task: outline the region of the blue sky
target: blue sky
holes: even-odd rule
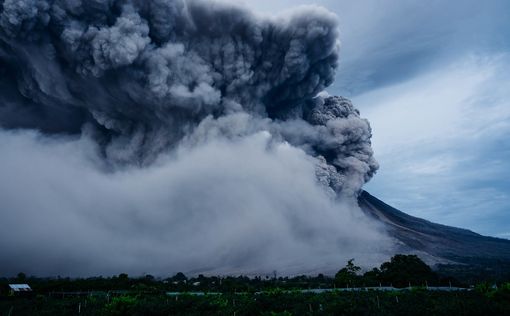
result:
[[[371,123],[374,132],[373,147],[381,167],[378,173],[366,187],[368,191],[390,204],[410,214],[445,224],[468,228],[483,234],[510,238],[510,1],[502,0],[474,1],[470,0],[434,1],[391,0],[335,1],[329,0],[305,1],[244,0],[245,4],[259,12],[273,14],[301,4],[316,4],[324,6],[337,13],[340,19],[342,48],[340,65],[336,81],[327,92],[349,97]]]

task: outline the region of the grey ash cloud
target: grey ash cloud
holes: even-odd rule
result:
[[[107,158],[120,161],[151,161],[158,152],[174,145],[195,125],[209,115],[217,117],[230,112],[244,111],[260,116],[284,116],[299,103],[311,98],[332,82],[337,61],[338,45],[335,16],[322,9],[301,10],[276,21],[258,18],[247,11],[233,5],[195,1],[4,1],[1,16],[2,63],[5,67],[3,90],[18,90],[19,94],[4,97],[2,111],[2,125],[39,128],[55,131],[75,131],[86,123],[93,127],[95,134],[104,144]],[[131,148],[119,156],[115,149],[120,146]],[[47,118],[52,113],[62,116],[61,122]],[[16,115],[24,117],[16,125],[10,117]],[[69,127],[68,115],[79,121]]]
[[[380,238],[387,245],[386,237],[356,209],[354,201],[363,184],[371,178],[378,168],[370,146],[371,128],[347,99],[327,95],[323,90],[333,82],[338,61],[339,45],[336,16],[321,7],[301,7],[278,17],[264,18],[236,5],[213,1],[154,0],[150,1],[0,0],[0,109],[1,145],[8,154],[0,159],[0,171],[6,175],[33,163],[31,173],[20,172],[14,184],[2,179],[2,215],[11,226],[31,230],[16,247],[1,242],[10,259],[3,263],[5,272],[14,272],[22,258],[32,257],[45,263],[37,273],[59,273],[52,262],[66,258],[62,272],[81,274],[100,272],[115,273],[115,265],[131,271],[154,270],[157,274],[175,270],[260,272],[277,267],[303,273],[356,253],[373,254]],[[260,245],[249,236],[267,233],[273,247]],[[118,252],[118,259],[97,262],[90,257],[104,258],[109,252]],[[152,256],[157,264],[140,261],[142,255]],[[96,230],[95,237],[87,241],[85,235]],[[201,246],[197,235],[208,236]],[[69,233],[72,237],[62,241],[59,236]],[[197,250],[195,255],[186,254],[188,248]],[[243,224],[250,218],[254,226]],[[107,247],[100,240],[112,241]]]

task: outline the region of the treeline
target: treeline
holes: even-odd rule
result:
[[[454,291],[428,291],[426,286],[468,286],[456,280],[442,276],[434,271],[415,255],[397,255],[379,267],[365,272],[352,259],[333,276],[312,276],[278,277],[276,272],[269,276],[250,277],[242,276],[200,276],[188,277],[181,272],[167,278],[156,278],[150,275],[132,278],[125,274],[109,277],[81,278],[34,278],[21,273],[15,277],[0,279],[3,289],[10,283],[27,283],[35,290],[32,296],[12,296],[4,295],[0,297],[0,316],[47,315],[113,316],[128,315],[138,316],[191,315],[351,315],[510,315],[510,283],[484,282],[466,290]],[[400,291],[378,291],[369,288],[382,286],[405,287],[411,288]],[[338,289],[325,292],[303,291],[304,289]],[[365,289],[349,291],[339,289],[360,287]]]
[[[46,278],[28,277],[21,272],[17,277],[0,279],[0,283],[4,290],[9,283],[28,283],[36,293],[42,294],[68,292],[113,291],[126,291],[138,293],[177,292],[189,292],[193,291],[231,293],[240,292],[255,292],[278,288],[283,290],[333,288],[390,286],[394,287],[441,286],[470,286],[466,283],[447,276],[437,274],[418,257],[414,255],[396,255],[379,267],[362,273],[361,268],[351,260],[333,276],[326,276],[322,274],[315,276],[278,277],[276,272],[269,276],[248,277],[244,276],[208,276],[200,275],[192,277],[187,277],[182,273],[178,273],[171,277],[165,278],[157,278],[151,275],[147,275],[140,277],[130,277],[125,273],[110,277],[74,278]]]
[[[360,272],[362,269],[354,264],[354,259],[349,260],[346,266],[336,273],[334,280],[335,284],[341,287],[363,287],[386,286],[401,288],[401,287],[424,286],[465,286],[467,285],[451,277],[439,275],[435,272],[416,255],[396,255],[388,262],[384,262],[379,268],[375,268],[362,274]]]

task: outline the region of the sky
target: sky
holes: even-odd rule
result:
[[[328,92],[350,98],[363,116],[370,120],[373,131],[373,146],[380,168],[377,175],[366,185],[365,189],[392,206],[413,215],[444,224],[467,228],[486,235],[510,238],[510,161],[510,143],[508,139],[510,125],[510,2],[497,0],[485,1],[399,1],[395,0],[383,1],[372,0],[354,1],[292,1],[244,0],[245,5],[264,14],[276,14],[298,5],[321,5],[339,15],[341,42],[340,63],[334,84],[328,88]]]

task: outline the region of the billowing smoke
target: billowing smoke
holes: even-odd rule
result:
[[[388,245],[387,237],[356,208],[356,195],[378,168],[370,146],[371,129],[368,123],[348,100],[322,92],[334,79],[339,47],[336,16],[322,8],[303,7],[273,19],[261,17],[233,4],[202,0],[72,0],[0,0],[0,150],[0,204],[3,227],[0,236],[2,255],[0,272],[11,273],[23,270],[41,274],[82,274],[130,272],[170,273],[177,271],[216,273],[259,273],[280,269],[284,274],[335,270],[345,258],[356,257],[367,263],[385,256],[380,249]]]

